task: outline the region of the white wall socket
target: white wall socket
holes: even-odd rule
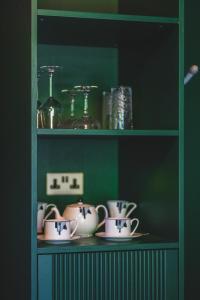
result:
[[[47,195],[83,195],[83,173],[47,173],[46,178],[46,191]]]

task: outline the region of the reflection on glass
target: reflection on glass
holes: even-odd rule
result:
[[[81,91],[78,89],[73,88],[71,89],[64,89],[60,92],[68,94],[69,95],[70,101],[70,114],[69,118],[68,118],[63,121],[62,122],[61,127],[64,128],[68,128],[73,129],[74,127],[74,122],[76,121],[75,114],[75,99],[76,95]]]
[[[120,86],[115,88],[111,88],[112,100],[112,129],[132,129],[133,127],[132,106],[132,87]]]
[[[44,119],[43,112],[41,108],[42,104],[40,100],[39,99],[39,95],[38,91],[39,89],[39,85],[40,73],[38,73],[37,78],[36,96],[37,102],[37,128],[44,128],[45,124],[44,126]]]
[[[103,100],[102,107],[102,125],[103,129],[112,129],[112,97],[111,92],[103,91],[102,96]]]

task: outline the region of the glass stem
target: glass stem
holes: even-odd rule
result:
[[[88,92],[85,93],[84,104],[84,115],[88,115]]]
[[[53,82],[53,74],[54,73],[50,72],[49,77],[49,97],[52,97],[53,93],[52,80]]]
[[[36,99],[38,102],[39,98],[39,80],[37,77],[37,81],[36,94]]]
[[[70,113],[70,117],[74,117],[74,106],[75,100],[73,96],[71,99]]]

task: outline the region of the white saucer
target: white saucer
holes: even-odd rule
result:
[[[69,243],[72,241],[79,239],[80,239],[80,236],[73,236],[72,238],[65,240],[46,240],[44,237],[44,235],[38,235],[37,238],[38,240],[43,241],[49,244],[58,245]]]
[[[104,232],[99,232],[95,234],[98,237],[103,238],[110,241],[129,241],[135,238],[141,237],[150,234],[148,233],[140,233],[136,232],[132,235],[125,236],[119,237],[109,235]]]

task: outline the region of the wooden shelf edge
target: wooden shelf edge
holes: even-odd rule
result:
[[[91,238],[78,240],[68,244],[62,246],[60,245],[50,245],[43,242],[38,242],[38,246],[37,251],[38,254],[46,254],[61,253],[94,252],[117,251],[143,250],[176,249],[180,248],[178,242],[167,241],[160,239],[157,237],[147,236],[133,241],[127,242],[111,242],[100,240],[97,238]]]
[[[54,10],[38,9],[37,14],[38,16],[55,17],[73,18],[88,19],[95,19],[111,21],[119,21],[140,22],[161,23],[167,23],[176,24],[180,23],[178,18],[168,17],[147,16],[137,15],[131,15],[112,13],[106,13],[86,12],[72,11],[58,10]]]
[[[175,136],[179,136],[179,131],[177,130],[87,130],[61,129],[38,129],[37,131],[37,135],[40,136],[114,136],[112,137],[118,136],[122,136],[120,137],[127,136]]]

